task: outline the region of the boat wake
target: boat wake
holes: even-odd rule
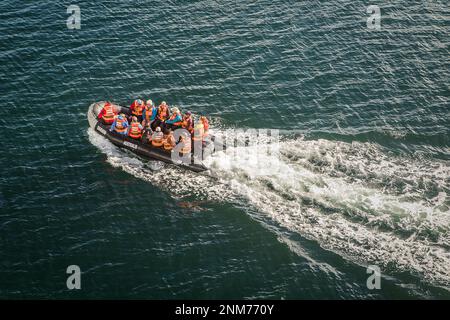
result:
[[[263,218],[304,237],[315,241],[323,248],[334,252],[356,263],[378,265],[383,273],[392,275],[407,272],[427,282],[450,290],[450,212],[449,185],[450,167],[447,161],[391,155],[376,144],[366,143],[349,143],[325,140],[308,141],[300,137],[286,137],[280,144],[277,159],[259,159],[270,164],[277,160],[277,168],[271,175],[260,175],[246,155],[252,150],[238,153],[235,147],[216,153],[206,161],[211,176],[197,174],[176,167],[155,162],[146,163],[118,148],[89,128],[89,140],[107,155],[107,160],[110,164],[169,192],[176,198],[192,198],[221,202],[243,203]]]

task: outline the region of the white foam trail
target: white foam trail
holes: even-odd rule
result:
[[[256,169],[245,154],[250,151],[240,152],[243,156],[235,158],[237,149],[231,148],[216,154],[207,161],[212,173],[219,181],[170,166],[165,165],[164,170],[154,171],[144,168],[142,161],[128,155],[91,130],[89,135],[91,142],[108,155],[108,162],[136,176],[171,191],[177,197],[193,195],[215,201],[235,201],[243,197],[261,214],[282,226],[318,242],[323,248],[336,252],[358,263],[378,265],[388,273],[408,271],[421,277],[430,282],[450,289],[450,208],[448,179],[450,171],[448,163],[430,159],[415,159],[388,155],[375,145],[367,143],[346,143],[323,140],[307,141],[300,138],[291,139],[281,142],[279,167],[275,174],[263,176],[254,173]],[[274,161],[269,154],[263,161]]]

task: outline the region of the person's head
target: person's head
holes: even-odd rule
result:
[[[144,102],[140,99],[137,99],[136,102],[138,105],[142,105],[143,103]]]
[[[172,113],[176,113],[176,114],[180,113],[180,111],[177,107],[173,107],[175,108],[172,108]]]
[[[138,120],[136,116],[133,116],[132,118],[132,122],[138,122]]]
[[[161,104],[163,106],[167,106],[166,102],[164,101],[162,101]]]
[[[126,117],[124,113],[120,113],[119,116],[120,118],[125,119],[126,119]]]
[[[185,114],[186,117],[189,117],[193,114],[189,111],[187,111]]]
[[[161,132],[161,128],[159,127],[158,127],[154,130],[157,132]]]
[[[153,101],[150,99],[149,98],[146,102],[146,105],[150,107],[153,106]]]
[[[202,115],[200,118],[201,121],[205,121],[206,119],[206,117]]]

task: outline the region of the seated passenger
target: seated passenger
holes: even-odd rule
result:
[[[128,136],[131,138],[136,139],[140,139],[142,135],[142,131],[143,129],[142,125],[138,122],[138,120],[136,116],[134,116],[133,115],[132,120],[130,127],[128,129]]]
[[[183,128],[187,130],[192,134],[193,132],[193,119],[190,111],[189,111],[183,116],[182,127]]]
[[[155,106],[153,104],[152,100],[148,99],[150,100],[147,100],[146,105],[143,111],[143,125],[151,124],[156,118],[158,110],[159,109]]]
[[[157,127],[155,131],[152,136],[152,145],[155,147],[161,147],[163,144],[163,134],[160,127]]]
[[[152,129],[155,130],[155,128],[161,125],[169,116],[169,110],[167,105],[165,101],[163,101],[158,108],[157,115],[155,120],[152,124]]]
[[[127,134],[128,121],[127,120],[125,114],[121,113],[120,115],[116,116],[114,121],[111,126],[110,131],[114,131],[120,134],[125,135]]]
[[[176,145],[174,135],[173,137],[173,132],[169,129],[167,133],[167,134],[163,140],[163,146],[165,150],[169,151],[173,149],[175,145]]]
[[[174,130],[180,128],[182,125],[182,117],[180,111],[177,107],[173,107],[175,108],[172,108],[172,114],[169,119],[165,121],[165,127]]]
[[[183,133],[180,137],[180,141],[179,144],[182,144],[182,149],[181,147],[180,153],[183,155],[187,154],[191,152],[191,142],[189,138],[185,135]]]
[[[143,102],[141,99],[137,99],[131,104],[130,108],[131,114],[132,116],[136,116],[139,122],[142,122],[142,115],[144,107],[145,107]]]
[[[114,109],[113,105],[109,102],[105,102],[104,106],[98,115],[98,119],[104,120],[103,121],[103,123],[106,124],[112,124],[117,113]]]
[[[151,143],[152,137],[153,132],[151,128],[150,123],[146,123],[143,131],[142,136],[145,142]]]

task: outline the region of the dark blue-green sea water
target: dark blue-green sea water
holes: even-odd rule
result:
[[[0,299],[80,298],[177,299],[181,298],[368,299],[450,298],[450,36],[450,8],[447,1],[405,0],[367,2],[346,0],[274,1],[21,1],[5,0],[0,3],[0,98],[2,106],[0,174]],[[212,131],[219,132],[231,129],[280,129],[279,167],[270,175],[254,175],[254,167],[242,157],[227,162],[228,153],[218,154],[208,161],[213,178],[141,159],[115,147],[90,129],[85,114],[90,103],[107,99],[126,106],[138,97],[180,106],[184,110],[210,115]],[[76,264],[82,269],[81,290],[68,290],[66,268]],[[367,28],[367,7],[373,3],[381,7],[381,30]],[[368,264],[381,268],[381,289],[369,290],[366,284]],[[68,5],[77,4],[81,10],[81,29],[67,29]]]

